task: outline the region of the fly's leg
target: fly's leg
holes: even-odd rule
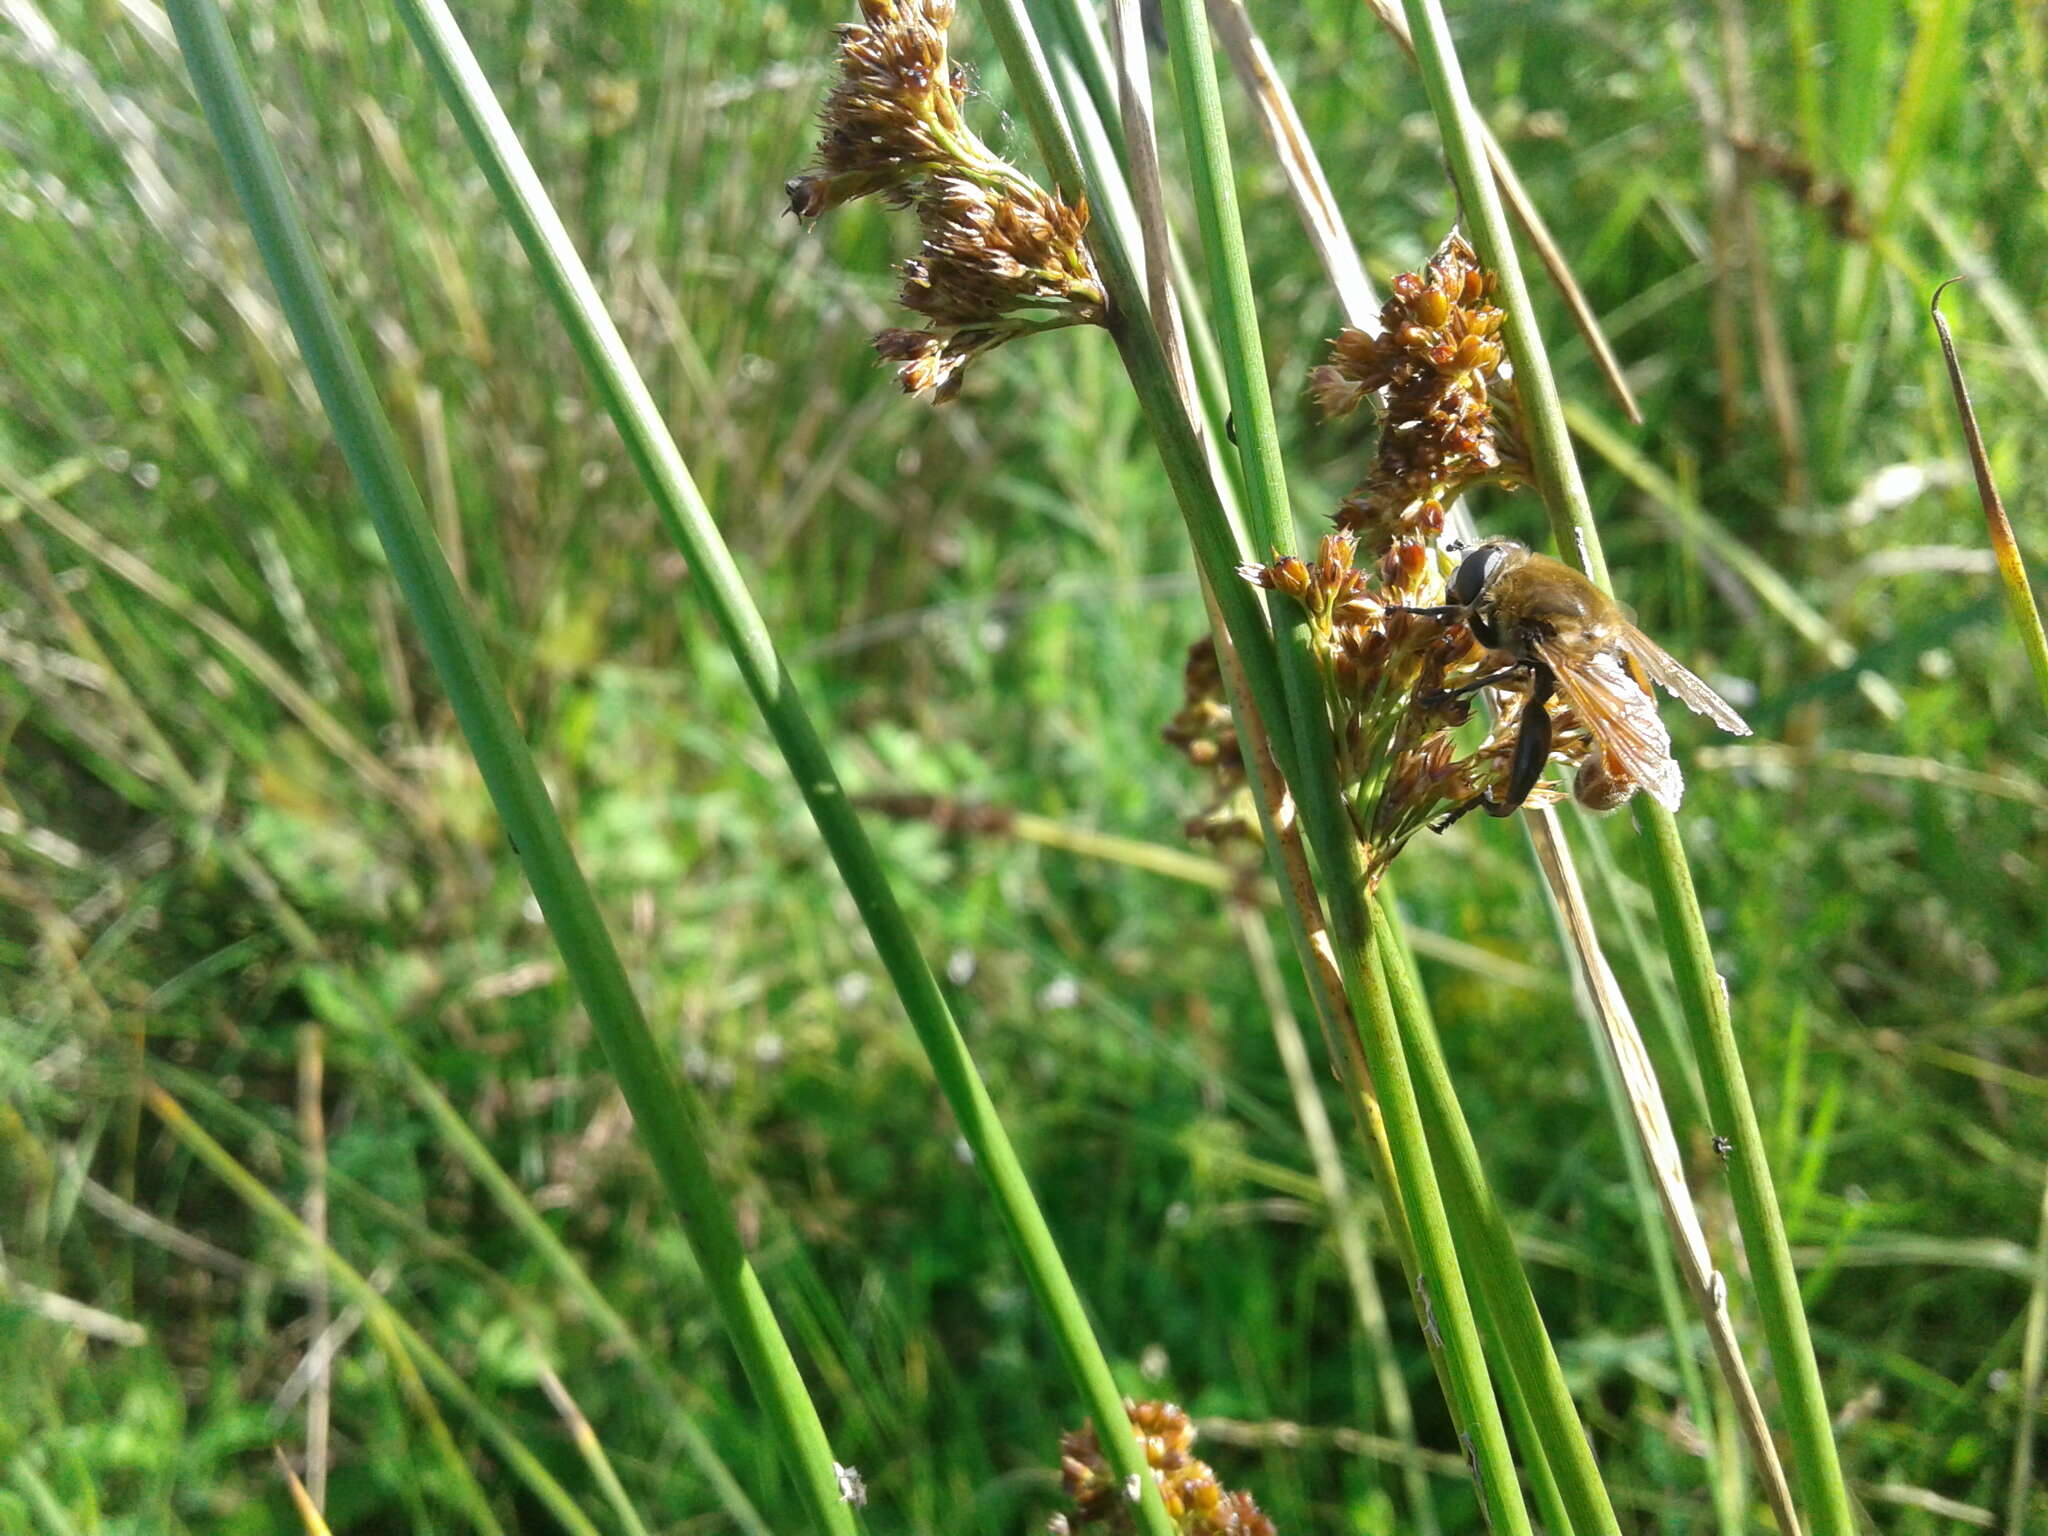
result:
[[[1524,671],[1537,670],[1537,663],[1516,660],[1506,667],[1450,689],[1438,690],[1417,696],[1417,702],[1426,707],[1434,707],[1504,682]]]
[[[1386,611],[1413,614],[1426,617],[1446,626],[1464,620],[1467,616],[1468,609],[1455,605],[1425,606],[1413,606],[1391,605]]]
[[[1484,805],[1489,804],[1484,795],[1474,795],[1428,823],[1429,830],[1440,835],[1447,831],[1465,816]]]
[[[1531,663],[1532,686],[1521,715],[1521,723],[1506,793],[1500,801],[1487,800],[1486,808],[1492,816],[1505,817],[1521,806],[1535,786],[1549,757],[1553,740],[1553,728],[1547,705],[1555,686],[1553,675],[1546,666]]]

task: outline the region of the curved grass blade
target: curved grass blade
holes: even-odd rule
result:
[[[1637,823],[1644,833],[1650,882],[1717,1129],[1731,1138],[1730,1180],[1770,1349],[1781,1383],[1802,1493],[1821,1536],[1852,1536],[1853,1516],[1761,1133],[1732,1028],[1727,993],[1717,973],[1676,822],[1670,813],[1638,796]],[[1507,345],[1515,365],[1528,443],[1557,542],[1606,590],[1612,587],[1541,338],[1440,0],[1404,0],[1429,94],[1479,255],[1500,277]]]
[[[777,1440],[819,1530],[850,1536],[858,1527],[839,1493],[824,1429],[742,1244],[734,1219],[712,1175],[700,1132],[702,1113],[692,1092],[674,1076],[656,1043],[444,559],[359,357],[344,332],[283,171],[214,0],[172,0],[169,11],[194,82],[267,267],[413,616],[540,906],[620,1084],[665,1189],[681,1216],[749,1380],[775,1425]]]
[[[1982,435],[1947,320],[1940,308],[1941,294],[1961,278],[1951,278],[1934,291],[1929,310],[1939,337],[1957,411],[1963,429],[1991,543],[2014,624],[2025,646],[2044,708],[2048,710],[2048,642],[2017,540],[1992,474]]]
[[[1114,1378],[1029,1183],[948,1006],[819,736],[771,639],[734,560],[553,205],[443,0],[398,0],[398,9],[469,144],[614,420],[670,537],[681,550],[749,689],[789,767],[867,927],[990,1191],[1088,1412],[1100,1428],[1103,1450],[1120,1478],[1138,1478],[1141,1521],[1151,1536],[1172,1536],[1167,1513],[1134,1438],[1108,1429],[1126,1421]]]

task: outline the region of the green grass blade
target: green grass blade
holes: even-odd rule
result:
[[[565,1529],[577,1536],[599,1536],[595,1525],[511,1429],[474,1394],[456,1370],[415,1330],[371,1282],[317,1236],[261,1181],[193,1120],[176,1100],[151,1081],[143,1090],[148,1107],[177,1139],[256,1214],[325,1268],[337,1289],[393,1335],[413,1364],[450,1400],[472,1418],[509,1467]],[[174,0],[174,19],[186,0]]]
[[[1956,409],[1963,431],[1991,542],[2014,625],[2027,653],[2044,708],[2048,710],[2048,642],[2017,539],[1994,479],[1984,441],[1947,320],[1940,308],[1941,294],[1956,278],[1935,291],[1929,307],[1941,344]]]
[[[1734,1033],[1725,989],[1716,971],[1685,852],[1672,814],[1638,796],[1636,819],[1645,836],[1650,882],[1718,1131],[1731,1137],[1730,1180],[1772,1356],[1781,1383],[1798,1476],[1811,1519],[1822,1536],[1851,1536],[1853,1518],[1785,1230]],[[1499,276],[1507,342],[1514,363],[1527,440],[1557,542],[1605,589],[1611,583],[1569,437],[1565,417],[1497,190],[1487,169],[1477,121],[1439,0],[1404,0],[1427,86],[1478,254]]]
[[[731,555],[563,224],[446,5],[439,0],[399,0],[399,9],[543,286],[597,386],[671,538],[687,558],[696,581],[849,889],[994,1199],[1090,1415],[1102,1429],[1103,1450],[1120,1477],[1140,1475],[1145,1529],[1162,1536],[1171,1531],[1163,1505],[1132,1437],[1114,1432],[1125,1420],[1114,1378],[1023,1169],[915,936]]]
[[[776,1435],[818,1528],[848,1536],[858,1528],[839,1494],[824,1429],[752,1267],[702,1144],[700,1107],[662,1057],[440,551],[359,357],[343,330],[299,212],[214,0],[174,0],[169,11],[195,84],[276,289],[415,621],[574,983],[598,1034],[666,1191],[682,1218],[747,1375],[776,1427]]]

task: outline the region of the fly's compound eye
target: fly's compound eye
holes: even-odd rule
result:
[[[1497,545],[1481,545],[1464,557],[1451,579],[1447,595],[1451,605],[1469,609],[1476,603],[1506,556],[1506,551]]]

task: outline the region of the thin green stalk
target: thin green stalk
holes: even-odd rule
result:
[[[1387,1312],[1374,1268],[1365,1222],[1358,1209],[1301,1030],[1288,997],[1264,914],[1250,903],[1235,901],[1230,906],[1265,1007],[1319,1184],[1330,1212],[1332,1231],[1372,1357],[1380,1406],[1388,1427],[1402,1447],[1401,1467],[1410,1517],[1421,1532],[1435,1533],[1437,1520],[1415,1434],[1411,1401],[1395,1355]],[[1390,1226],[1399,1220],[1398,1213],[1388,1212]]]
[[[1546,1462],[1569,1509],[1569,1520],[1554,1528],[1618,1534],[1619,1527],[1584,1430],[1504,1216],[1488,1184],[1475,1139],[1462,1112],[1428,1005],[1403,945],[1399,943],[1383,901],[1374,900],[1376,927],[1408,1058],[1413,1065],[1431,1144],[1444,1170],[1444,1188],[1462,1256],[1478,1288],[1482,1317],[1514,1382],[1535,1440],[1524,1440],[1533,1474],[1537,1461]]]
[[[1529,1521],[1459,1261],[1392,1004],[1371,935],[1379,924],[1366,914],[1356,839],[1346,818],[1320,681],[1276,594],[1273,615],[1280,637],[1280,672],[1300,773],[1289,777],[1320,865],[1347,988],[1366,997],[1361,1016],[1366,1058],[1379,1093],[1395,1168],[1465,1431],[1480,1493],[1498,1533],[1526,1532]],[[1200,0],[1169,0],[1164,8],[1198,217],[1246,485],[1248,519],[1255,544],[1265,551],[1292,547],[1292,518],[1234,183],[1213,50]]]
[[[2044,1182],[2042,1205],[2021,1354],[2020,1420],[2015,1436],[2007,1512],[2007,1531],[2016,1533],[2026,1529],[2026,1517],[2032,1492],[2035,1427],[2045,1376],[2048,1372],[2048,1182]]]
[[[775,1424],[775,1435],[818,1529],[845,1536],[859,1528],[839,1494],[829,1442],[709,1165],[696,1096],[671,1071],[651,1032],[442,554],[361,361],[343,329],[267,129],[237,60],[216,0],[171,0],[170,14],[195,84],[265,263],[412,614],[572,979],[608,1057],[667,1193],[680,1214],[747,1376]]]
[[[2017,540],[1995,482],[1975,412],[1947,320],[1940,308],[1941,293],[1960,279],[1951,278],[1936,289],[1929,307],[1941,344],[1951,386],[1985,516],[1988,533],[2014,623],[2027,652],[2044,708],[2048,710],[2048,641]]]
[[[1491,1531],[1528,1535],[1531,1529],[1500,1409],[1486,1365],[1476,1317],[1464,1283],[1449,1219],[1429,1156],[1426,1134],[1405,1054],[1380,943],[1369,934],[1364,947],[1365,972],[1355,985],[1359,1042],[1376,1086],[1399,1190],[1418,1260],[1417,1298],[1425,1329],[1440,1338],[1452,1405]]]
[[[1323,816],[1323,840],[1334,870],[1332,902],[1349,910],[1350,938],[1337,946],[1349,988],[1365,1005],[1366,1027],[1351,1034],[1355,1094],[1362,1089],[1370,1062],[1370,1079],[1388,1102],[1352,1102],[1369,1127],[1383,1126],[1396,1155],[1393,1185],[1405,1207],[1423,1206],[1414,1241],[1429,1257],[1417,1295],[1438,1363],[1446,1372],[1454,1418],[1472,1428],[1483,1493],[1498,1530],[1520,1531],[1529,1528],[1497,1406],[1485,1378],[1483,1353],[1457,1269],[1405,1063],[1400,1057],[1383,978],[1375,980],[1353,843],[1330,835],[1332,816]],[[1200,455],[1155,331],[1146,322],[1145,290],[1115,225],[1105,221],[1090,231],[1099,269],[1117,314],[1117,338],[1197,550],[1234,638],[1244,632],[1257,637],[1254,646],[1240,642],[1248,691],[1262,719],[1280,721],[1289,716],[1263,614],[1246,630],[1231,612],[1246,590],[1228,569],[1217,573],[1214,551],[1221,538],[1215,491],[1188,470]],[[1071,194],[1085,191],[1095,206],[1110,205],[1104,191],[1121,173],[1112,159],[1090,158],[1084,178],[1081,158],[1095,147],[1085,136],[1079,151],[1069,137],[1045,58],[1017,0],[988,0],[984,13],[1056,182]],[[1271,739],[1285,778],[1296,746],[1285,730]],[[1321,801],[1326,813],[1340,804],[1332,794]]]
[[[1818,1536],[1852,1536],[1853,1517],[1782,1218],[1734,1034],[1725,987],[1716,973],[1689,867],[1672,813],[1638,795],[1635,818],[1645,837],[1649,877],[1718,1132],[1731,1137],[1730,1182],[1773,1361],[1780,1381],[1801,1489]],[[1425,80],[1478,255],[1499,277],[1506,343],[1513,359],[1525,433],[1556,540],[1603,589],[1610,589],[1608,571],[1569,438],[1562,407],[1494,180],[1487,169],[1477,121],[1439,0],[1404,0]]]
[[[1265,612],[1235,569],[1255,553],[1235,538],[1204,445],[1183,405],[1179,385],[1150,318],[1144,281],[1134,254],[1114,220],[1094,220],[1089,228],[1089,243],[1111,305],[1110,328],[1153,437],[1195,553],[1240,658],[1250,695],[1264,720],[1276,723],[1287,718],[1274,643]],[[1049,64],[1020,0],[983,0],[982,13],[1055,186],[1070,198],[1086,195],[1091,206],[1110,206],[1122,172],[1104,138],[1069,135]],[[1275,730],[1270,745],[1283,777],[1293,782],[1295,755],[1290,734]]]
[[[999,1211],[1116,1474],[1139,1479],[1141,1522],[1150,1536],[1170,1536],[1171,1523],[1134,1437],[1113,1430],[1126,1422],[1115,1380],[1028,1180],[948,1006],[822,742],[770,637],[741,574],[571,240],[444,0],[398,0],[398,8],[541,282],[614,420],[668,534],[690,563],[694,589],[703,596],[859,910]]]
[[[319,1241],[286,1204],[189,1117],[179,1103],[152,1082],[143,1088],[148,1107],[186,1148],[259,1216],[324,1266],[336,1286],[367,1314],[387,1324],[404,1351],[432,1384],[471,1418],[515,1474],[566,1529],[580,1536],[598,1536],[597,1529],[563,1488],[498,1416],[490,1411],[439,1353],[406,1321],[374,1285],[329,1245]],[[188,0],[174,0],[174,13]]]

